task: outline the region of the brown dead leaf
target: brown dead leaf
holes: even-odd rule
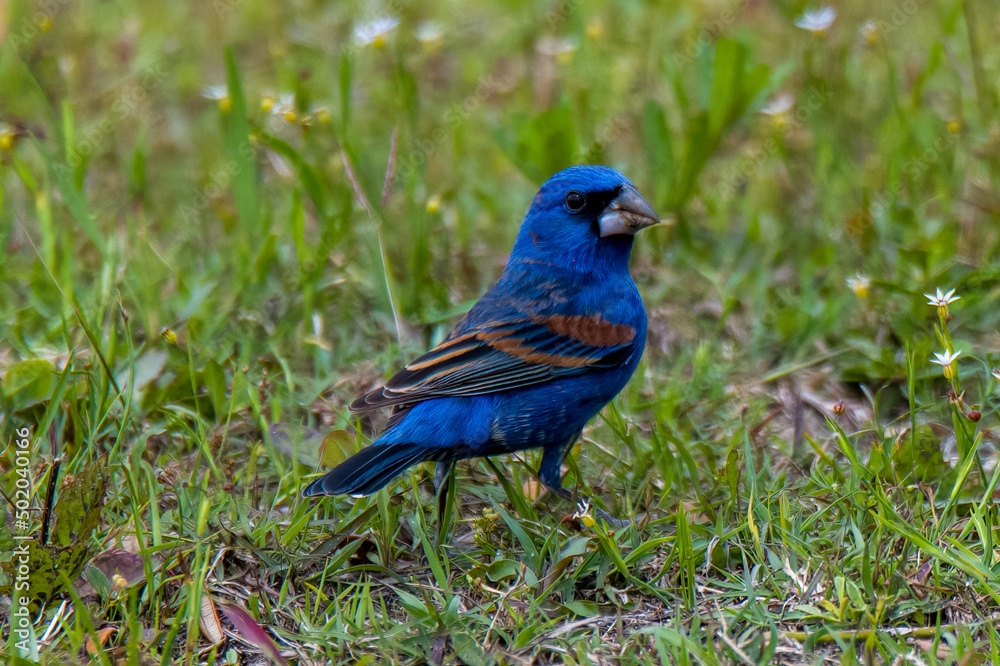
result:
[[[103,647],[108,638],[117,631],[117,627],[112,626],[108,626],[95,631],[100,642],[100,646],[95,645],[92,638],[88,638],[85,645],[87,652],[92,656],[96,656],[99,650],[103,651]]]

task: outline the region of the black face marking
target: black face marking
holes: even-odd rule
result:
[[[589,223],[593,226],[595,233],[599,233],[598,219],[607,207],[620,193],[622,186],[618,185],[611,189],[605,190],[584,192],[577,190],[573,190],[567,193],[564,202],[564,207],[575,216],[579,216],[581,220]],[[570,196],[575,195],[582,195],[585,199],[583,206],[576,210],[572,209],[570,205]]]

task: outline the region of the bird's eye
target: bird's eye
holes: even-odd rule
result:
[[[586,196],[578,191],[570,191],[565,198],[565,207],[571,212],[579,212],[586,206]]]

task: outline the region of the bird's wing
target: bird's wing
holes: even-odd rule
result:
[[[409,364],[381,387],[355,400],[350,409],[359,412],[389,406],[405,406],[434,397],[451,396],[471,396],[525,387],[560,377],[581,374],[589,370],[613,368],[625,363],[634,351],[635,328],[627,324],[617,324],[603,320],[601,316],[538,315],[480,324],[455,334]]]

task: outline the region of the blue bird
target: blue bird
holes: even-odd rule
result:
[[[308,486],[303,495],[372,495],[411,465],[427,461],[438,462],[438,480],[454,461],[540,447],[544,450],[537,478],[549,490],[562,497],[570,497],[561,480],[562,461],[588,421],[626,385],[643,353],[647,324],[646,312],[628,268],[634,233],[659,222],[656,213],[628,180],[610,167],[575,166],[555,174],[539,190],[521,226],[503,274],[440,344],[404,367],[383,386],[357,399],[350,408],[357,413],[392,407],[387,428],[377,440]]]

